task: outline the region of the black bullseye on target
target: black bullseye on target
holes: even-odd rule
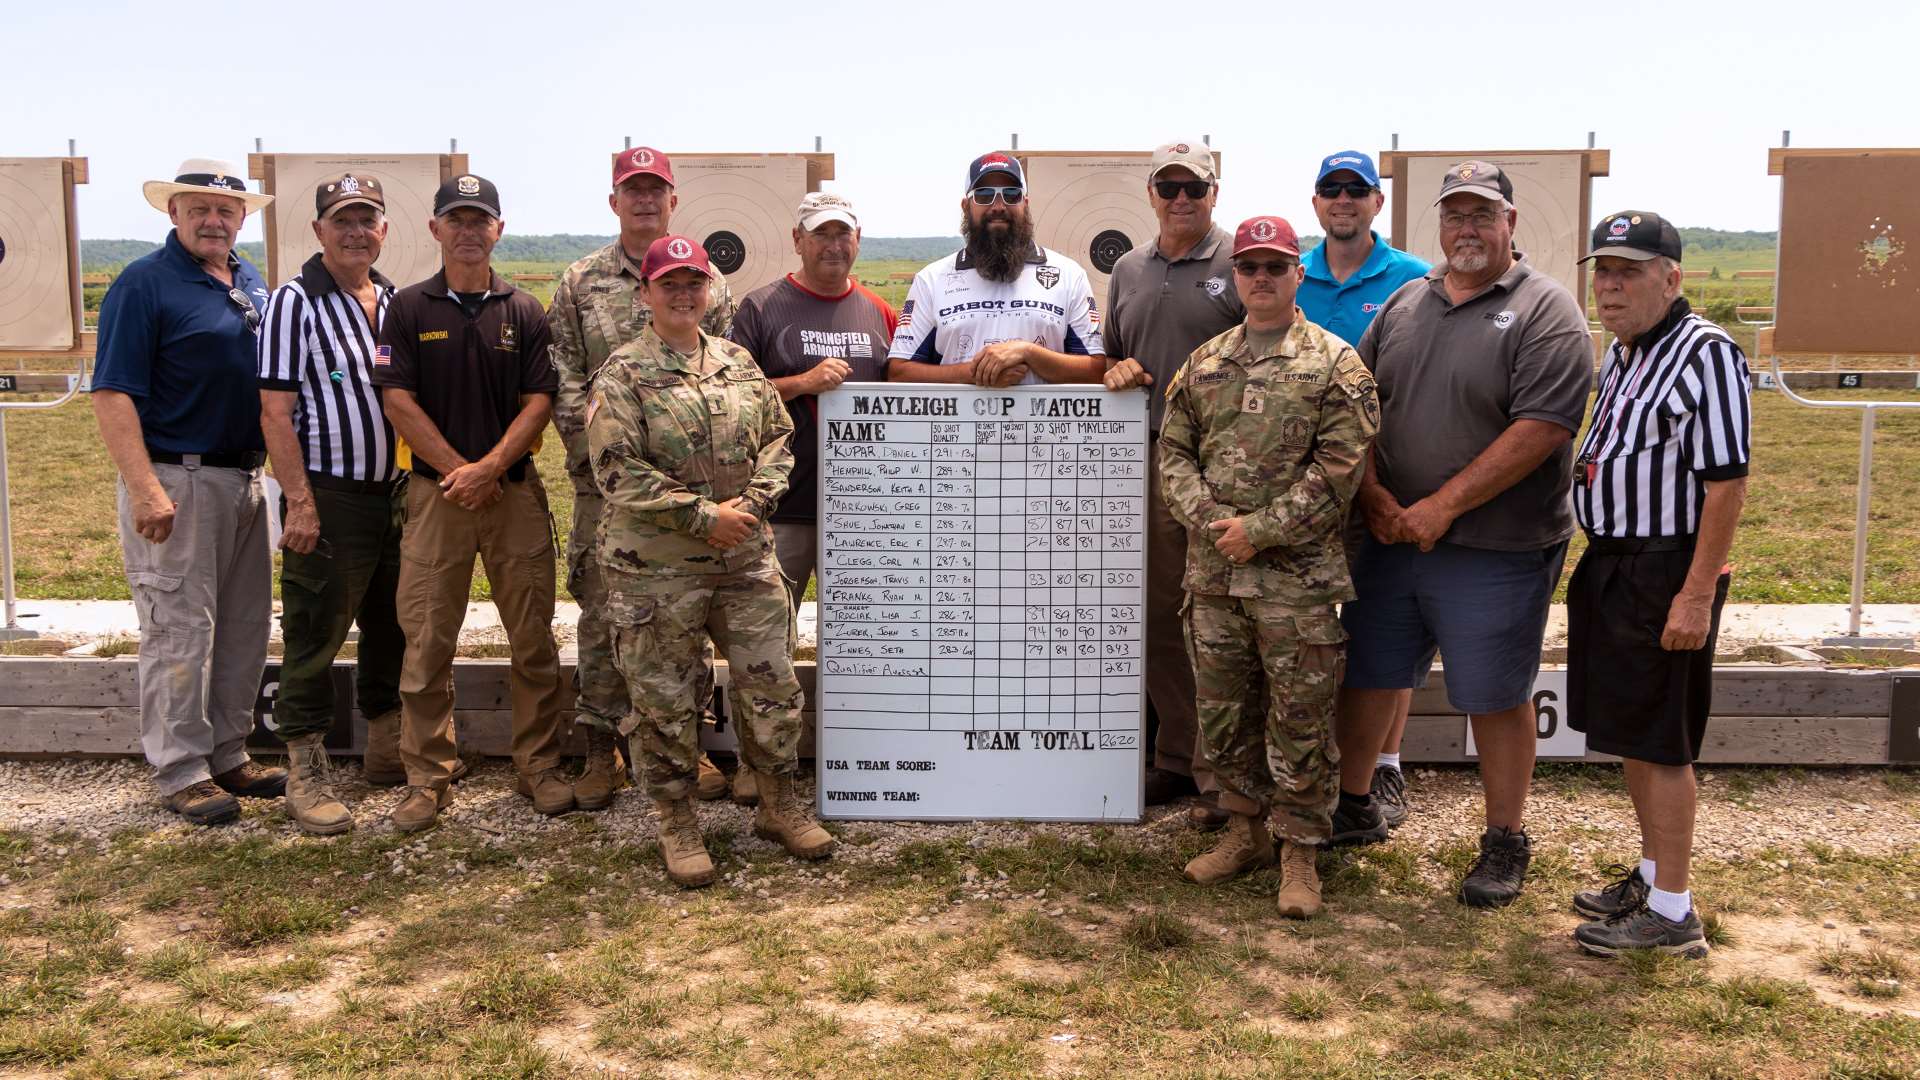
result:
[[[4,263],[6,252],[6,247],[4,237],[0,237],[0,263]]]
[[[1133,243],[1125,233],[1112,229],[1101,231],[1091,242],[1088,253],[1091,263],[1102,273],[1111,273],[1120,258],[1133,248]]]
[[[721,230],[708,235],[702,243],[712,264],[723,274],[734,274],[745,264],[747,257],[747,246],[741,238],[731,231]]]

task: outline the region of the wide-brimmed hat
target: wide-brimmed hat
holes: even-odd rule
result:
[[[244,180],[231,163],[216,159],[187,159],[180,164],[173,181],[152,180],[143,184],[143,193],[149,204],[164,212],[169,211],[168,202],[172,196],[189,193],[202,193],[224,195],[241,199],[249,213],[260,210],[273,203],[273,196],[247,191]]]

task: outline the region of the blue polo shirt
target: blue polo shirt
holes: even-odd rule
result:
[[[1350,344],[1356,344],[1386,300],[1406,282],[1424,277],[1432,267],[1424,260],[1390,246],[1374,231],[1372,251],[1363,265],[1346,282],[1336,282],[1326,265],[1325,242],[1306,253],[1302,260],[1304,275],[1295,301],[1307,318]]]
[[[208,274],[170,231],[162,248],[127,265],[108,290],[101,306],[92,389],[117,390],[133,398],[145,442],[152,451],[200,454],[263,450],[257,370],[257,338],[227,287]],[[245,293],[256,312],[264,306],[269,294],[263,277],[249,262],[228,254],[234,285]]]

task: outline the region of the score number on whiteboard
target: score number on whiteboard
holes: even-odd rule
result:
[[[1562,669],[1540,671],[1533,688],[1532,699],[1536,715],[1537,757],[1541,759],[1583,759],[1587,751],[1585,734],[1567,727],[1565,702],[1567,691],[1567,672]],[[1465,744],[1465,757],[1476,758],[1477,752],[1470,720],[1467,725]]]

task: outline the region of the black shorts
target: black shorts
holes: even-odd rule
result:
[[[1698,759],[1711,707],[1714,649],[1730,577],[1723,572],[1716,585],[1708,636],[1702,649],[1683,652],[1668,651],[1659,645],[1671,603],[1685,582],[1694,551],[1690,537],[1677,545],[1669,541],[1641,542],[1657,549],[1637,552],[1622,549],[1637,542],[1597,541],[1584,553],[1568,584],[1569,660],[1567,715],[1568,726],[1585,733],[1589,750],[1658,764],[1687,766]]]

